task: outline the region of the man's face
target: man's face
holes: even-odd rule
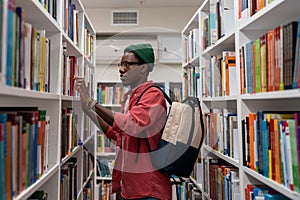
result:
[[[122,57],[121,62],[119,65],[120,80],[121,80],[124,86],[131,86],[132,88],[136,86],[141,83],[140,82],[142,77],[142,71],[144,67],[137,58],[134,53],[130,52],[126,52]]]

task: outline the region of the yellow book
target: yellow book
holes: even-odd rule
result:
[[[281,163],[280,146],[279,134],[278,125],[278,119],[274,119],[274,134],[275,156],[275,179],[278,183],[282,184],[282,174]]]
[[[41,36],[43,37],[41,37],[40,52],[40,64],[39,68],[40,66],[39,75],[39,90],[40,92],[44,92],[45,73],[45,69],[46,65],[45,67],[46,59],[46,37]]]

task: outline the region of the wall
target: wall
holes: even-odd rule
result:
[[[186,7],[182,8],[168,7],[169,8],[164,7],[162,8],[143,8],[131,9],[139,11],[139,25],[135,26],[129,26],[125,25],[121,26],[111,26],[111,13],[113,9],[106,8],[100,9],[99,8],[95,9],[87,8],[86,11],[89,17],[92,22],[98,36],[114,35],[115,34],[125,33],[127,40],[130,35],[134,35],[133,38],[136,38],[136,36],[149,38],[149,35],[155,36],[159,33],[164,33],[169,32],[181,34],[181,31],[196,11],[198,7]],[[181,63],[176,64],[157,64],[154,68],[153,72],[149,74],[149,79],[158,82],[175,82],[182,81],[182,72]],[[96,82],[110,82],[119,81],[119,75],[117,66],[105,64],[99,64],[98,62],[96,70]]]
[[[139,11],[139,25],[133,26],[124,25],[120,26],[111,26],[111,12],[116,9],[103,8],[99,9],[99,8],[95,9],[87,8],[86,11],[89,17],[92,22],[95,29],[98,34],[114,33],[118,33],[124,31],[130,30],[137,29],[142,32],[143,32],[142,28],[147,27],[156,27],[160,28],[158,30],[152,29],[154,33],[155,32],[164,32],[169,30],[179,32],[179,34],[197,9],[197,7],[185,7],[181,8],[175,7],[165,7],[161,8],[143,8],[131,9]]]

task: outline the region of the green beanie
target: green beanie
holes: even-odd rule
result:
[[[151,45],[152,44],[144,43],[142,44],[137,44],[129,45],[129,46],[125,48],[124,53],[131,52],[135,54],[142,62],[147,64],[150,72],[153,70],[155,57],[154,54],[153,49]]]

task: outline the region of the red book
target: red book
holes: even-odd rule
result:
[[[274,127],[274,119],[271,118],[269,121],[269,134],[271,154],[271,173],[272,177],[270,177],[271,179],[275,181],[276,180],[275,167],[275,144]]]

